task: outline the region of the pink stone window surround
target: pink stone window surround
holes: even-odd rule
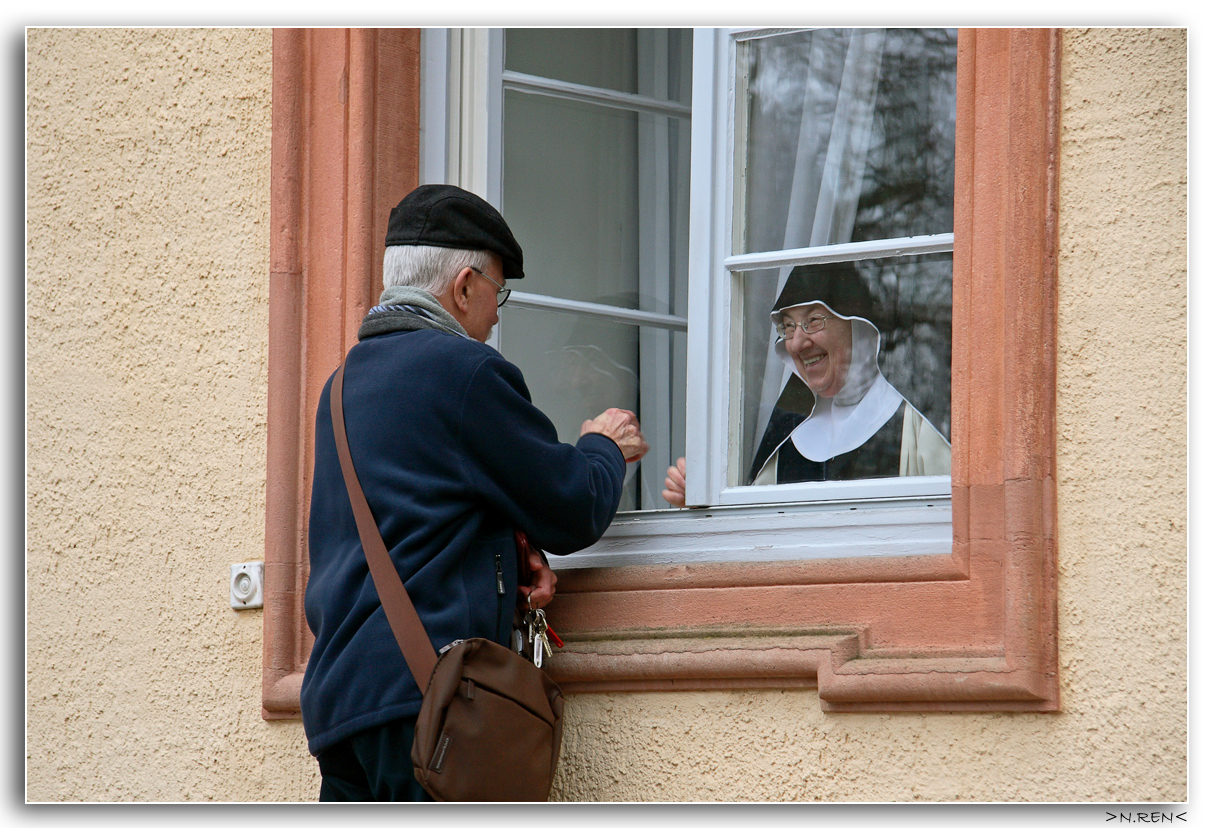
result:
[[[723,688],[815,687],[828,711],[983,710],[1059,710],[1056,631],[1055,372],[1059,37],[1056,29],[959,31],[954,248],[952,555],[916,558],[812,560],[789,563],[726,563],[565,571],[549,616],[567,644],[550,662],[550,671],[567,692]],[[312,425],[318,390],[351,344],[359,321],[377,292],[381,233],[390,205],[417,182],[418,42],[416,30],[281,30],[275,32],[269,445],[263,716],[297,717],[299,685],[311,642],[302,613]]]

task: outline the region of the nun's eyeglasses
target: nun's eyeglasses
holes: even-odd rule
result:
[[[822,315],[812,315],[798,323],[790,320],[786,320],[776,326],[778,340],[785,340],[790,338],[799,326],[807,335],[824,330],[828,317]]]

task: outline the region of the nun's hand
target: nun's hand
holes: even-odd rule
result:
[[[685,507],[686,471],[686,461],[684,456],[677,459],[676,465],[668,468],[665,483],[665,487],[661,494],[666,501],[676,507]]]

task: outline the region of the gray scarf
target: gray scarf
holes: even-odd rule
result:
[[[426,291],[412,286],[393,286],[385,289],[379,299],[379,304],[370,309],[360,326],[357,336],[360,341],[368,337],[391,332],[430,329],[444,331],[470,339],[467,333],[433,295]]]

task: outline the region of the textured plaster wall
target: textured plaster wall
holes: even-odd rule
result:
[[[1055,715],[903,715],[823,714],[813,692],[686,693],[572,696],[557,794],[569,800],[940,800],[1117,801],[1186,799],[1186,407],[1186,33],[1182,30],[1069,30],[1064,34],[1058,386],[1059,623],[1063,713]]]
[[[267,31],[31,31],[28,62],[28,298],[27,793],[34,800],[312,799],[318,782],[298,722],[265,723],[259,716],[261,616],[227,608],[227,565],[263,554],[271,37]],[[556,797],[573,800],[1182,800],[1186,799],[1186,410],[1186,40],[1184,31],[1075,30],[1064,35],[1059,364],[1059,634],[1064,713],[1058,714],[824,715],[814,692],[699,692],[572,696]]]
[[[62,30],[28,32],[27,321],[28,325],[27,796],[33,800],[241,800],[313,797],[317,785],[299,724],[273,725],[260,718],[261,611],[235,612],[228,607],[228,565],[264,557],[271,53],[269,30]]]

